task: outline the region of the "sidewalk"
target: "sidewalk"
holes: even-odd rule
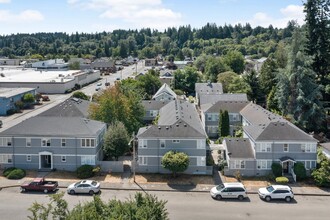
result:
[[[192,192],[209,193],[210,189],[215,185],[200,184],[194,185],[190,184],[184,185],[171,185],[164,183],[150,183],[146,184],[125,182],[123,183],[114,183],[103,181],[101,181],[101,190],[119,190],[140,191],[144,191],[149,192],[153,191],[184,192]],[[292,189],[295,195],[312,196],[330,196],[330,189],[324,189],[316,187],[292,186]],[[26,179],[16,180],[9,180],[5,178],[0,178],[0,190],[3,188],[15,187],[19,187]],[[65,188],[74,182],[59,180],[59,188]],[[259,187],[249,186],[251,187],[247,187],[248,194],[257,194]]]

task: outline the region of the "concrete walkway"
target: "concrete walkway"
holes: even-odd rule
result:
[[[131,183],[127,181],[123,183],[113,183],[105,181],[101,181],[101,190],[118,190],[141,191],[159,191],[188,192],[192,192],[209,193],[210,189],[215,185],[199,184],[195,185],[191,184],[183,185],[174,185],[163,183],[156,184],[154,183],[147,184],[145,183]],[[330,196],[330,189],[326,189],[317,187],[312,187],[298,186],[292,185],[292,189],[295,195],[312,196]],[[5,178],[0,178],[0,191],[2,188],[15,187],[19,187],[26,179],[16,180],[9,180]],[[59,180],[59,188],[67,188],[73,181],[67,181]],[[249,186],[247,188],[248,194],[257,194],[259,187]]]

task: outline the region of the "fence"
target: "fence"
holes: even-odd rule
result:
[[[104,172],[109,173],[113,172],[117,172],[121,173],[125,171],[124,170],[123,161],[99,161],[99,164],[101,168],[101,171]]]

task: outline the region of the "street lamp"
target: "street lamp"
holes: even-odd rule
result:
[[[137,160],[136,159],[136,154],[135,143],[137,139],[137,137],[136,137],[134,132],[133,132],[131,140],[129,142],[129,146],[132,141],[133,145],[132,143],[133,151],[133,162],[131,163],[132,167],[133,175],[133,180],[135,184],[135,168],[136,164],[135,166]]]

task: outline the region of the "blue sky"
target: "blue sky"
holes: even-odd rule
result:
[[[302,0],[0,0],[0,35],[15,33],[58,32],[65,32],[70,33],[77,32],[92,32],[111,31],[115,29],[139,29],[144,27],[148,27],[162,31],[167,27],[176,27],[189,24],[193,27],[199,28],[209,22],[215,23],[218,25],[243,23],[241,24],[249,23],[254,27],[259,25],[266,27],[271,24],[276,27],[285,27],[289,20],[297,20],[299,24],[303,24],[304,16],[303,11]]]

